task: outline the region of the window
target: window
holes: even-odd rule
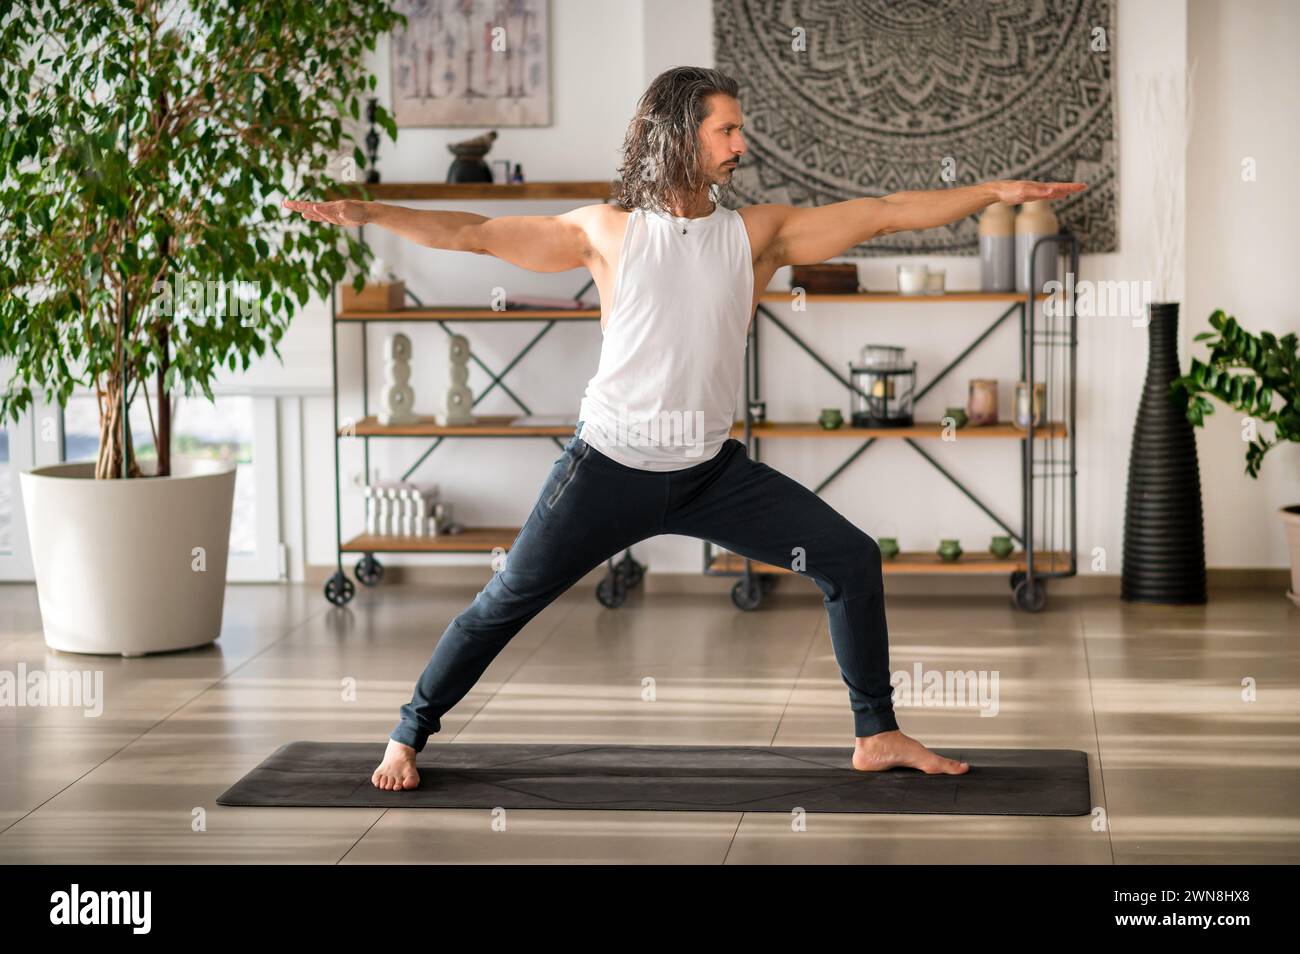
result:
[[[172,424],[172,455],[232,461],[237,464],[227,578],[231,580],[275,579],[279,574],[279,543],[276,454],[275,398],[216,393],[214,403],[201,395],[175,397]],[[64,410],[63,459],[67,461],[94,459],[99,447],[99,424],[97,400],[93,393],[73,394]],[[158,460],[150,414],[157,411],[155,402],[147,406],[142,393],[131,405],[130,424],[133,449],[140,462]]]
[[[10,463],[9,440],[9,426],[2,426],[0,430],[0,554],[9,554],[13,552],[14,540],[13,529],[15,498],[14,487],[16,483]]]
[[[0,424],[0,580],[28,580],[32,579],[31,552],[28,543],[26,520],[23,508],[19,475],[33,466],[37,451],[33,421],[36,416],[30,407],[15,421]]]

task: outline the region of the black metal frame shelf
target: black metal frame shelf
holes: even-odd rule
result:
[[[744,368],[745,392],[744,441],[754,459],[760,459],[764,438],[811,437],[866,438],[846,459],[812,489],[819,494],[882,437],[901,439],[1024,548],[1004,560],[973,553],[950,563],[924,552],[905,552],[883,563],[885,573],[993,573],[1009,571],[1015,606],[1035,613],[1046,604],[1045,579],[1073,576],[1077,573],[1075,362],[1077,346],[1077,287],[1079,248],[1078,240],[1067,231],[1037,239],[1030,254],[1035,261],[1040,244],[1055,244],[1059,261],[1063,249],[1068,249],[1069,273],[1075,277],[1061,294],[958,292],[939,295],[903,295],[892,293],[808,294],[806,301],[863,302],[1008,302],[1012,303],[914,396],[913,407],[1013,314],[1020,315],[1020,380],[1026,381],[1032,408],[1036,382],[1035,346],[1046,346],[1049,366],[1045,375],[1044,424],[1036,426],[1031,412],[1025,431],[981,437],[1012,436],[1019,440],[1021,453],[1021,533],[1014,529],[918,443],[916,437],[941,437],[937,424],[928,434],[916,435],[917,428],[865,429],[846,426],[819,434],[809,430],[817,425],[766,425],[753,422],[749,405],[760,398],[760,317],[769,321],[850,392],[867,396],[826,361],[763,301],[786,300],[784,292],[763,293],[748,337]],[[706,540],[703,545],[703,574],[741,577],[732,589],[733,603],[743,610],[757,609],[777,576],[794,571],[765,564],[717,548]],[[1051,500],[1043,506],[1049,527],[1045,546],[1036,546],[1034,493],[1036,481]],[[1068,539],[1056,546],[1057,486],[1062,490],[1060,510],[1068,494]],[[1036,328],[1036,303],[1044,302],[1044,320],[1059,319],[1064,328]],[[1052,396],[1061,394],[1065,420],[1053,421],[1049,412]],[[1057,297],[1062,314],[1047,316],[1047,304]],[[959,430],[960,434],[977,434],[999,425]],[[1034,448],[1048,446],[1048,457],[1034,458]],[[1032,261],[1028,287],[1039,285]],[[1063,455],[1056,456],[1056,440],[1066,442]],[[1034,465],[1055,465],[1061,469],[1036,469]],[[1058,374],[1053,362],[1063,362]]]
[[[374,438],[434,438],[431,444],[400,476],[405,481],[449,438],[549,438],[561,449],[572,428],[511,427],[506,416],[481,417],[476,425],[442,428],[427,417],[413,425],[382,426],[369,413],[367,324],[387,322],[435,322],[450,336],[455,335],[448,322],[544,322],[543,326],[497,373],[471,350],[469,358],[489,376],[491,383],[474,397],[473,407],[498,386],[527,415],[534,413],[504,379],[560,321],[600,320],[600,306],[582,309],[494,309],[453,307],[426,308],[414,293],[406,291],[415,308],[370,312],[340,312],[335,288],[330,296],[336,546],[336,572],[325,582],[325,597],[336,606],[344,606],[355,596],[355,588],[343,569],[343,553],[362,553],[354,571],[359,582],[373,587],[383,579],[384,567],[374,554],[388,552],[477,553],[510,548],[520,527],[465,527],[461,533],[419,537],[360,534],[344,542],[341,523],[340,441],[360,437],[363,441],[363,473],[370,474],[370,440]],[[449,186],[441,184],[385,184],[377,198],[549,199],[602,198],[600,191],[608,183],[569,183],[534,183],[526,190],[513,186]],[[362,418],[341,428],[339,416],[338,361],[338,327],[352,322],[361,326]],[[634,559],[630,547],[618,558],[609,559],[607,576],[597,585],[596,596],[606,606],[621,606],[629,590],[641,582],[646,568]],[[572,298],[577,302],[595,285],[590,278]],[[358,239],[364,243],[365,226],[358,228]]]

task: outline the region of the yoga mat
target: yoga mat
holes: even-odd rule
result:
[[[222,806],[438,808],[699,811],[736,811],[874,813],[1079,816],[1091,812],[1087,756],[1083,751],[1056,749],[935,749],[937,753],[971,763],[965,775],[929,775],[909,768],[869,774],[852,769],[850,747],[679,746],[590,743],[542,744],[430,743],[417,757],[420,787],[401,791],[379,791],[370,780],[387,744],[296,741],[281,747],[216,799]]]

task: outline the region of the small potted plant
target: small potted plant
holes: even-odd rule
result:
[[[1206,363],[1193,357],[1189,373],[1171,382],[1171,389],[1177,400],[1186,402],[1187,419],[1198,427],[1214,409],[1210,396],[1251,418],[1247,429],[1246,474],[1256,479],[1267,450],[1285,441],[1300,443],[1300,409],[1295,401],[1300,385],[1300,363],[1297,359],[1297,335],[1291,332],[1280,339],[1270,333],[1252,334],[1220,309],[1212,313],[1208,322],[1216,330],[1195,335],[1195,341],[1206,341],[1211,350]],[[1290,599],[1300,606],[1300,502],[1280,508],[1279,514],[1285,526],[1290,550],[1291,580]],[[1272,441],[1258,431],[1259,423],[1273,424],[1275,431]]]

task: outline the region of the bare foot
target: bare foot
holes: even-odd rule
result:
[[[917,741],[897,730],[893,730],[866,737],[856,737],[852,764],[854,769],[861,771],[881,771],[900,766],[916,768],[928,774],[965,774],[969,769],[969,763],[950,759],[936,754]]]
[[[395,790],[412,789],[418,787],[419,777],[416,767],[416,750],[411,746],[389,739],[383,760],[372,776],[372,782],[377,788],[385,790]]]

